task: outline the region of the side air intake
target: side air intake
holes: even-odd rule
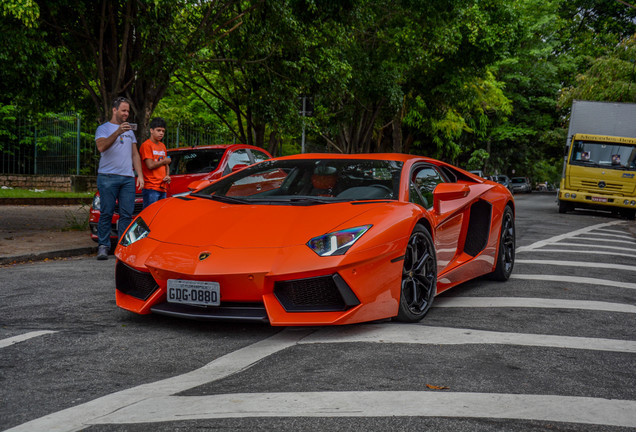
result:
[[[485,249],[489,237],[492,214],[492,205],[486,201],[480,200],[472,204],[470,211],[468,231],[464,248],[464,252],[471,256],[475,256]]]

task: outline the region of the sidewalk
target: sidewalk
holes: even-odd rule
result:
[[[89,206],[84,204],[75,205],[0,205],[0,265],[67,257],[90,254],[95,254],[97,249],[97,243],[90,239],[87,223]]]

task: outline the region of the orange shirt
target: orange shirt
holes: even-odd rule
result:
[[[144,189],[150,189],[163,192],[167,191],[167,186],[163,181],[164,177],[168,174],[168,166],[161,166],[151,171],[146,165],[145,160],[150,159],[154,161],[162,161],[166,156],[166,148],[164,144],[160,142],[156,144],[148,138],[141,146],[139,151],[141,160],[142,170],[144,181]]]

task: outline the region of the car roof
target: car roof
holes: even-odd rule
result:
[[[372,160],[389,160],[403,162],[414,160],[422,160],[437,164],[444,163],[435,159],[417,155],[411,155],[396,153],[368,153],[350,154],[328,153],[305,153],[275,158],[278,160],[290,160],[333,159],[349,159]]]
[[[199,146],[181,147],[173,148],[166,150],[169,152],[176,151],[199,150],[209,150],[218,149],[222,150],[233,149],[239,149],[244,148],[262,151],[262,152],[269,153],[264,149],[256,146],[245,144],[220,144],[218,145],[203,145]]]

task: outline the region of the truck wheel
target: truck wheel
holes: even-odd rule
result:
[[[621,212],[622,217],[623,217],[628,220],[635,220],[636,218],[636,210],[630,209],[622,209]]]
[[[567,212],[572,210],[571,204],[567,202],[561,200],[560,199],[558,203],[559,209],[559,213],[567,213]]]

